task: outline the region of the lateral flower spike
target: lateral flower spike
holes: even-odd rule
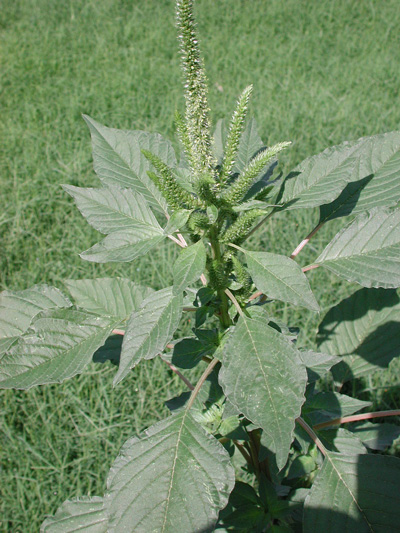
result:
[[[143,155],[148,159],[159,173],[159,176],[149,171],[148,172],[149,177],[155,184],[158,187],[172,209],[180,209],[183,207],[192,209],[198,206],[198,204],[195,197],[181,187],[176,180],[170,168],[156,155],[146,150],[142,150]]]
[[[256,155],[235,181],[220,197],[229,205],[233,206],[239,203],[253,184],[255,180],[269,161],[276,155],[291,144],[291,142],[282,142],[264,150]]]
[[[186,107],[186,124],[187,136],[190,147],[190,161],[194,174],[199,177],[204,172],[210,173],[213,168],[213,155],[212,157],[209,112],[207,96],[207,81],[196,35],[196,26],[193,15],[193,0],[177,0],[177,22],[178,36],[181,52],[181,61],[184,78],[184,83]]]
[[[253,88],[252,84],[243,91],[238,100],[237,105],[232,117],[229,129],[228,137],[226,142],[225,153],[220,174],[220,183],[224,184],[227,180],[231,172],[235,162],[235,160],[239,146],[241,135],[243,130],[249,102]]]

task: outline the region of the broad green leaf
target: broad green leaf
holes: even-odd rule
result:
[[[265,252],[252,252],[243,250],[246,256],[248,269],[253,280],[257,288],[271,298],[280,300],[311,309],[315,311],[319,311],[319,306],[311,290],[308,280],[298,264],[294,261],[286,256]]]
[[[109,533],[117,533],[125,531],[134,531],[138,533],[160,532],[167,533],[181,533],[213,531],[218,517],[219,510],[225,507],[234,484],[234,471],[227,452],[215,438],[207,433],[196,423],[188,411],[184,410],[154,425],[138,438],[129,439],[124,445],[111,468],[107,484],[108,489],[105,498],[106,508],[109,515]]]
[[[63,308],[70,307],[72,304],[57,288],[45,285],[37,285],[29,289],[20,291],[3,291],[0,295],[0,355],[10,347],[28,328],[33,318],[43,310],[55,308]]]
[[[372,287],[395,288],[400,286],[400,210],[391,210],[383,208],[375,208],[368,212],[360,214],[357,218],[335,236],[315,262],[347,280],[356,282],[365,287]]]
[[[106,236],[102,241],[79,255],[85,260],[99,263],[114,262],[129,262],[148,253],[153,248],[163,241],[165,237],[162,230],[158,231],[149,228],[146,230],[126,230],[122,232],[116,232]]]
[[[370,153],[361,162],[359,180],[348,184],[337,199],[333,203],[321,206],[320,211],[320,222],[352,214],[357,214],[375,207],[389,207],[397,205],[400,199],[400,132],[390,132],[370,138]]]
[[[103,503],[103,498],[96,497],[90,498],[82,498],[64,502],[53,517],[47,518],[40,528],[40,533],[107,533],[107,526],[108,518]]]
[[[325,353],[340,356],[343,362],[333,367],[332,372],[336,380],[342,383],[351,379],[365,376],[378,369],[387,367],[393,358],[400,355],[400,298],[395,290],[373,289],[361,289],[332,308],[326,315],[319,326],[317,340],[318,348]]]
[[[119,369],[114,379],[114,385],[118,384],[129,372],[133,368],[143,359],[149,359],[153,358],[163,351],[166,345],[171,339],[179,324],[182,312],[182,293],[174,295],[172,287],[152,293],[144,300],[139,310],[133,312],[127,324],[123,344]]]
[[[130,280],[119,278],[101,278],[97,279],[73,280],[64,281],[76,305],[90,312],[100,315],[107,315],[118,318],[122,321],[128,318],[133,312],[139,308],[143,300],[153,292],[153,289],[136,284]]]
[[[341,358],[336,356],[323,353],[315,352],[311,350],[300,350],[300,356],[303,362],[307,369],[308,378],[308,382],[311,383],[316,381],[324,376],[331,368],[333,366],[341,362]]]
[[[245,129],[242,134],[240,141],[235,164],[233,168],[233,173],[238,173],[242,172],[251,160],[264,146],[264,144],[258,133],[258,127],[255,119],[250,119]]]
[[[362,401],[352,397],[334,392],[320,392],[307,398],[306,402],[303,407],[303,412],[307,414],[307,419],[313,425],[330,420],[350,415],[363,409],[370,406],[372,402]]]
[[[212,354],[216,347],[210,343],[208,346],[194,338],[184,338],[175,344],[172,355],[171,362],[178,367],[184,369],[194,368],[202,359],[203,356]]]
[[[388,423],[382,423],[360,422],[362,423],[352,424],[348,429],[355,435],[370,449],[383,451],[391,445],[395,439],[397,439],[400,435],[400,426]]]
[[[342,428],[330,428],[321,430],[318,432],[318,436],[322,442],[324,446],[328,448],[328,450],[346,455],[355,455],[367,453],[367,450],[360,439],[355,435],[346,429]]]
[[[203,242],[201,240],[196,243],[183,249],[180,253],[174,264],[173,271],[174,269],[174,290],[175,294],[183,291],[186,287],[199,279],[205,268],[207,255]]]
[[[126,131],[105,127],[87,116],[83,116],[90,129],[92,140],[93,150],[94,168],[100,179],[106,185],[114,185],[124,188],[128,187],[142,194],[151,206],[162,212],[166,212],[166,204],[160,192],[149,178],[147,172],[152,167],[141,151],[148,150],[159,157],[170,167],[175,167],[177,163],[174,151],[170,142],[163,139],[159,134],[140,131]]]
[[[279,196],[279,203],[283,204],[286,209],[296,209],[316,207],[335,200],[349,181],[354,181],[353,176],[359,159],[357,155],[360,144],[363,140],[352,142],[346,142],[338,146],[328,148],[321,153],[307,158],[294,169],[286,178],[283,185],[283,189]]]
[[[278,466],[281,470],[286,462],[293,436],[295,419],[299,416],[304,399],[307,375],[297,350],[286,337],[269,327],[266,320],[259,318],[240,318],[232,333],[223,347],[224,358],[219,378],[226,395],[235,408],[242,413],[252,422],[263,429],[266,444],[271,451],[275,453]]]
[[[91,360],[94,353],[104,343],[116,324],[115,319],[108,317],[98,317],[94,315],[79,311],[67,309],[49,310],[37,318],[29,330],[5,354],[0,361],[0,388],[7,388],[28,389],[34,386],[51,383],[59,383],[82,372]]]
[[[184,227],[191,213],[192,212],[188,210],[183,209],[175,211],[171,216],[164,230],[164,234],[169,235],[180,229]]]
[[[303,529],[304,533],[335,533],[339,531],[343,533],[386,533],[398,531],[398,526],[400,522],[400,460],[394,457],[368,454],[356,456],[328,452],[321,470],[315,480],[312,488],[305,501]]]
[[[62,186],[74,199],[78,208],[89,224],[99,231],[105,234],[131,229],[142,231],[153,229],[158,233],[161,231],[161,227],[147,203],[145,199],[141,194],[130,189],[124,189],[114,186],[110,186],[107,188],[82,188],[69,185]]]

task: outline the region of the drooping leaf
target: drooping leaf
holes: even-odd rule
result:
[[[106,188],[82,188],[69,185],[62,186],[74,199],[80,212],[95,229],[105,234],[122,231],[126,229],[131,229],[140,231],[144,230],[153,229],[158,233],[161,231],[161,227],[142,194],[136,192],[131,189],[124,189],[114,186],[110,186]]]
[[[129,262],[148,253],[153,248],[163,241],[165,236],[161,228],[157,232],[154,228],[145,230],[133,230],[133,229],[112,233],[108,235],[99,243],[93,246],[79,255],[84,259],[88,261],[101,263],[112,262]]]
[[[206,260],[207,254],[203,243],[201,240],[196,243],[183,249],[180,253],[174,264],[173,270],[174,272],[174,292],[176,294],[182,291],[189,285],[198,280],[204,271],[206,264]]]
[[[233,168],[233,173],[239,173],[243,171],[251,160],[264,146],[264,144],[258,133],[258,127],[255,119],[250,119],[246,126],[246,127],[241,136],[238,151],[236,157],[236,161]]]
[[[93,150],[94,168],[100,179],[106,185],[115,185],[123,188],[128,187],[142,194],[151,206],[162,212],[166,212],[166,204],[160,192],[149,178],[147,172],[150,168],[150,164],[143,155],[141,151],[145,149],[160,157],[169,167],[175,167],[177,163],[174,151],[170,142],[163,139],[159,134],[140,131],[126,131],[105,127],[87,116],[83,116],[91,131]]]
[[[96,497],[90,498],[82,498],[64,502],[53,517],[47,518],[41,526],[40,533],[108,533],[107,525],[108,519],[103,502],[103,498]]]
[[[341,358],[337,357],[338,356],[317,352],[310,350],[300,350],[300,356],[303,362],[307,369],[308,378],[308,382],[311,383],[316,381],[322,377],[335,365],[341,362]]]
[[[45,285],[37,285],[29,289],[20,291],[3,291],[0,295],[0,354],[7,350],[28,328],[33,318],[43,310],[55,308],[64,308],[69,307],[73,304],[56,288]]]
[[[0,388],[7,388],[28,389],[34,386],[51,383],[59,383],[82,372],[92,358],[94,352],[102,346],[116,324],[115,319],[108,317],[100,317],[84,312],[68,309],[49,310],[36,319],[31,327],[4,355],[0,361]]]
[[[77,306],[95,314],[112,316],[124,320],[130,316],[132,312],[138,309],[145,298],[155,291],[150,288],[136,284],[130,280],[121,278],[100,278],[96,279],[70,280],[64,281],[74,301]]]
[[[303,529],[304,533],[335,533],[339,531],[343,533],[385,533],[397,531],[400,518],[400,460],[394,457],[368,454],[355,456],[328,452],[322,468],[314,482],[313,486],[305,501]]]
[[[114,379],[114,385],[118,384],[128,373],[132,369],[143,359],[149,359],[153,358],[162,352],[178,326],[182,312],[182,293],[175,295],[171,287],[150,294],[143,302],[139,310],[133,312],[127,324],[123,344],[119,369]]]
[[[252,252],[243,250],[246,256],[248,269],[253,280],[257,288],[271,298],[280,300],[311,309],[315,311],[319,311],[319,306],[311,290],[308,280],[298,264],[294,261],[286,256],[265,252]]]
[[[352,222],[335,236],[315,262],[330,270],[339,276],[349,281],[354,281],[366,287],[372,287],[395,288],[400,286],[400,210],[391,210],[383,208],[375,208],[368,212],[362,213]]]
[[[332,368],[332,373],[337,381],[344,382],[354,378],[365,376],[374,371],[386,367],[394,357],[400,355],[400,298],[395,290],[373,289],[361,289],[332,308],[326,315],[319,326],[317,340],[318,348],[325,353],[342,357],[342,362]]]
[[[108,489],[105,498],[106,506],[109,517],[109,532],[135,531],[135,533],[146,533],[153,531],[168,533],[180,533],[213,531],[220,510],[227,504],[229,495],[234,485],[234,470],[230,463],[228,454],[220,443],[212,436],[208,434],[196,423],[188,411],[184,410],[154,425],[138,438],[129,439],[122,448],[119,455],[111,468],[107,484]]]
[[[359,177],[363,178],[348,184],[337,199],[332,203],[320,207],[320,222],[352,214],[357,214],[375,207],[389,207],[397,205],[400,199],[400,132],[391,132],[375,136],[370,138],[369,157],[362,157]]]
[[[388,423],[373,423],[364,421],[364,422],[353,424],[348,429],[354,434],[369,448],[373,450],[378,450],[382,451],[389,447],[393,442],[396,439],[400,436],[400,426]]]
[[[262,428],[268,448],[275,453],[278,466],[281,470],[285,464],[293,437],[295,419],[299,416],[303,402],[307,376],[303,365],[296,349],[288,339],[269,326],[263,318],[240,318],[232,333],[223,347],[223,363],[219,378],[225,393],[231,403],[252,422]]]
[[[350,415],[363,409],[363,408],[371,406],[371,402],[359,400],[346,395],[333,392],[319,392],[307,398],[303,408],[304,413],[307,413],[307,419],[314,425],[330,420]]]

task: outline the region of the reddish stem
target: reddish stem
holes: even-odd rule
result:
[[[340,424],[355,422],[363,420],[367,420],[371,419],[392,416],[400,416],[400,410],[389,410],[391,411],[374,412],[355,415],[339,418],[325,422],[317,424],[312,428],[316,430],[336,425],[342,425]]]
[[[323,455],[326,456],[326,450],[324,446],[311,427],[300,417],[296,419],[296,423],[298,423],[306,432],[311,438]]]
[[[322,226],[324,224],[322,223],[316,226],[309,234],[296,248],[293,252],[290,257],[292,259],[297,256],[300,252],[307,244]]]
[[[302,268],[302,271],[303,273],[308,271],[314,269],[318,268],[320,265],[316,264],[312,265],[310,265]]]

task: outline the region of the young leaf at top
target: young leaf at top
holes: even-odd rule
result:
[[[119,322],[109,317],[99,317],[84,312],[67,309],[49,310],[38,317],[25,335],[18,340],[0,360],[0,388],[7,388],[28,389],[34,386],[51,383],[59,383],[82,372],[92,358],[93,353],[102,346],[113,329]]]
[[[255,119],[251,118],[248,122],[241,136],[238,150],[235,163],[233,167],[233,173],[239,173],[243,171],[253,158],[261,149],[265,147],[263,142],[258,133],[258,127]]]
[[[89,498],[82,498],[64,502],[53,517],[48,517],[41,526],[40,533],[108,533],[107,525],[108,521],[108,517],[104,508],[103,498],[95,497]]]
[[[158,234],[161,228],[158,222],[145,199],[141,194],[130,189],[124,189],[114,186],[99,189],[91,188],[82,188],[64,184],[63,188],[74,198],[78,208],[82,214],[94,228],[103,233],[108,234],[129,229],[143,231],[154,229]]]
[[[348,184],[337,199],[332,203],[320,206],[320,222],[353,214],[357,214],[375,207],[391,207],[397,205],[400,199],[400,132],[390,132],[369,138],[369,157],[363,156],[360,162],[359,180]]]
[[[328,311],[319,326],[317,340],[318,348],[325,353],[342,357],[342,362],[332,368],[332,372],[336,380],[343,383],[348,380],[365,376],[381,368],[385,368],[393,358],[400,355],[400,299],[396,290],[373,289],[361,289]]]
[[[169,235],[173,234],[175,231],[179,230],[184,227],[192,211],[184,209],[174,211],[167,223],[164,229],[164,234]]]
[[[354,281],[365,287],[372,287],[395,288],[400,286],[400,209],[392,210],[381,208],[375,208],[368,212],[362,213],[352,222],[335,236],[315,262],[349,281]]]
[[[114,379],[114,385],[118,384],[128,373],[133,368],[143,359],[149,359],[153,358],[163,351],[167,343],[172,337],[179,324],[182,312],[182,293],[174,294],[172,287],[152,293],[144,300],[139,310],[133,312],[127,324],[122,348],[120,364],[118,371]]]
[[[105,127],[84,114],[84,118],[90,129],[92,139],[94,168],[100,179],[106,185],[114,185],[124,188],[128,187],[142,194],[151,206],[161,212],[166,212],[167,208],[165,201],[160,192],[148,177],[147,172],[150,168],[150,164],[141,152],[144,149],[148,150],[160,157],[168,166],[173,167],[177,164],[175,154],[170,142],[163,139],[162,135],[140,131],[126,131]]]
[[[117,278],[98,278],[100,279],[70,280],[64,281],[74,301],[77,306],[95,314],[115,317],[120,319],[121,321],[129,317],[133,311],[138,309],[145,298],[155,291],[151,288],[139,285],[127,279]]]
[[[147,228],[146,230],[132,229],[112,233],[106,236],[102,241],[83,252],[79,255],[85,260],[99,263],[114,262],[129,262],[148,253],[153,248],[166,238],[162,229],[157,230],[154,228]]]
[[[188,286],[199,279],[205,268],[207,254],[203,243],[201,240],[196,243],[183,249],[180,253],[174,264],[173,270],[174,272],[174,293],[177,294],[183,290]]]
[[[304,307],[308,308],[314,311],[319,311],[319,306],[311,290],[308,280],[297,263],[288,257],[276,254],[265,252],[254,252],[242,250],[246,256],[248,269],[256,287],[269,297]]]
[[[46,309],[70,307],[72,304],[57,288],[45,285],[37,285],[29,289],[21,291],[3,291],[0,295],[0,355],[10,347],[28,328],[35,316]]]
[[[151,531],[169,533],[185,533],[197,531],[213,531],[218,517],[219,510],[225,507],[234,484],[234,471],[229,459],[229,455],[221,444],[194,421],[190,413],[186,409],[152,426],[142,436],[130,439],[125,443],[111,468],[107,483],[107,492],[105,498],[106,509],[109,515],[109,532],[135,531],[137,533],[147,533]]]
[[[400,518],[400,459],[393,457],[367,454],[363,455],[341,455],[331,452],[327,452],[322,469],[315,480],[310,492],[305,501],[303,529],[304,533],[336,533],[340,531],[344,533],[387,533],[397,531]]]
[[[270,450],[275,453],[278,467],[282,469],[286,462],[293,436],[295,420],[300,414],[303,403],[307,377],[306,370],[295,347],[282,335],[268,325],[266,318],[257,317],[250,319],[241,317],[223,348],[223,362],[219,377],[223,389],[230,402],[253,423],[264,430],[266,441]]]

